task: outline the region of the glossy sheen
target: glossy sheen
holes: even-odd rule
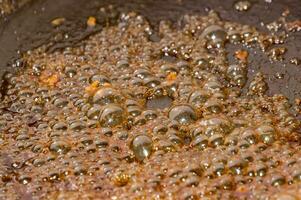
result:
[[[142,161],[146,158],[150,156],[152,152],[152,141],[150,137],[146,135],[139,135],[134,138],[132,142],[132,149],[135,156],[137,160]]]
[[[192,107],[188,105],[179,105],[171,108],[169,112],[169,117],[171,120],[175,120],[179,122],[181,124],[187,124],[191,123],[197,119],[196,113]]]
[[[244,61],[241,56],[230,60],[227,45],[236,45],[228,37],[234,33],[239,35],[240,40],[234,40],[238,48],[253,49],[254,45],[262,47],[267,44],[266,38],[271,42],[269,49],[277,48],[280,38],[273,34],[260,32],[249,26],[221,20],[216,12],[210,11],[207,16],[187,15],[178,23],[182,25],[176,29],[169,23],[162,21],[156,31],[145,18],[132,12],[121,15],[116,25],[105,27],[100,33],[88,38],[76,47],[70,47],[51,53],[44,46],[25,53],[26,67],[16,75],[8,75],[8,89],[7,94],[1,103],[0,116],[1,146],[0,169],[1,199],[15,199],[26,198],[41,199],[45,198],[54,199],[265,199],[288,195],[299,196],[300,178],[300,136],[297,132],[300,127],[300,122],[291,112],[292,107],[283,95],[268,96],[266,78],[262,72],[245,82],[246,87],[242,89],[236,81],[249,70],[248,58]],[[148,105],[151,100],[164,104],[164,108],[152,107]],[[100,8],[99,12],[106,10],[113,14],[113,8]],[[210,37],[201,37],[206,29]],[[163,96],[172,99],[166,105]],[[152,34],[157,34],[159,38],[150,38]],[[273,49],[275,56],[279,50]],[[270,56],[269,52],[262,53]]]

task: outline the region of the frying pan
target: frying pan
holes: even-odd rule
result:
[[[105,16],[99,12],[99,8],[103,6],[113,5],[119,11],[135,11],[147,17],[155,28],[160,20],[170,20],[174,22],[178,20],[183,14],[192,14],[205,15],[211,9],[218,11],[222,19],[234,21],[255,26],[262,31],[268,31],[263,25],[278,19],[285,9],[289,9],[290,13],[287,20],[292,20],[301,19],[301,4],[300,0],[249,0],[253,3],[251,9],[246,12],[238,12],[233,8],[234,0],[164,0],[95,0],[30,0],[24,6],[25,1],[12,1],[16,4],[22,2],[22,6],[13,13],[2,18],[0,22],[0,57],[1,93],[5,95],[5,75],[8,72],[13,72],[17,69],[22,70],[23,63],[18,58],[22,52],[50,42],[48,50],[53,51],[57,49],[77,44],[86,37],[96,32],[101,31],[101,27],[92,31],[86,29],[85,22],[88,16],[96,16],[100,24],[115,17],[116,13],[110,13],[109,16]],[[251,49],[248,76],[250,81],[253,75],[260,71],[264,73],[269,86],[268,94],[282,93],[292,101],[296,98],[299,98],[301,93],[301,66],[290,64],[289,59],[295,57],[301,58],[301,32],[297,32],[291,34],[284,45],[288,50],[285,56],[285,61],[271,63],[265,54],[257,49]],[[66,18],[68,23],[64,23],[60,28],[52,28],[50,21],[58,17],[62,17]],[[284,75],[282,79],[278,79],[274,76],[277,72]],[[59,40],[55,39],[58,34],[62,34],[64,38]],[[229,46],[229,51],[232,52],[238,48]],[[229,53],[229,60],[233,59],[233,54]]]

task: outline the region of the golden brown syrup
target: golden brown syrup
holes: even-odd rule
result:
[[[268,88],[263,74],[258,73],[249,85],[247,95],[242,95],[241,88],[247,84],[248,53],[245,49],[235,52],[236,61],[232,63],[228,62],[226,44],[243,44],[247,48],[259,47],[274,60],[279,60],[285,51],[273,46],[286,38],[282,35],[270,35],[262,33],[250,26],[221,20],[215,12],[211,11],[208,16],[196,16],[184,15],[182,28],[177,29],[164,20],[160,23],[158,32],[154,31],[144,17],[133,13],[123,14],[117,25],[104,28],[101,32],[86,39],[79,47],[70,47],[51,53],[45,53],[44,47],[27,52],[24,56],[27,66],[24,70],[8,79],[9,84],[6,96],[1,104],[0,126],[1,130],[1,144],[0,170],[1,198],[8,199],[186,199],[262,199],[269,197],[277,199],[297,199],[300,194],[301,166],[300,137],[297,131],[301,124],[289,111],[290,106],[286,97],[279,95],[269,96],[265,94]],[[87,23],[90,29],[98,24],[90,17]],[[236,5],[238,10],[245,9],[244,5]]]

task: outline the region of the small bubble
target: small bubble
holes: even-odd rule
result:
[[[142,161],[146,158],[147,158],[151,155],[153,147],[152,141],[150,137],[146,135],[139,135],[135,137],[132,142],[131,147],[135,156],[137,160]]]
[[[71,150],[71,149],[70,145],[66,142],[62,140],[57,140],[59,141],[55,141],[51,143],[49,148],[50,150],[50,151],[60,154],[65,154]]]
[[[31,182],[32,178],[31,180],[31,177],[24,175],[23,175],[19,177],[18,180],[20,183],[25,185]]]
[[[279,186],[285,184],[285,182],[286,182],[284,177],[283,176],[278,174],[274,174],[273,176],[272,174],[271,180],[271,184],[274,186]]]
[[[122,99],[122,98],[119,92],[114,89],[110,88],[103,88],[99,90],[98,90],[95,94],[93,98],[93,102],[94,104],[105,105],[113,103],[120,103]]]
[[[115,185],[119,187],[126,186],[130,181],[130,176],[127,174],[123,172],[120,172],[115,174],[114,175],[112,179],[114,184]]]
[[[106,106],[105,106],[103,110],[100,115],[100,124],[105,127],[113,127],[119,125],[123,123],[125,119],[125,115],[124,111],[121,107],[116,105],[111,104]]]
[[[237,1],[234,5],[234,7],[236,10],[241,12],[242,11],[246,11],[250,9],[252,5],[251,2],[250,2],[246,0],[241,0],[243,1]]]
[[[197,116],[194,110],[191,106],[187,105],[178,105],[173,107],[172,107],[169,112],[169,117],[171,120],[175,120],[179,122],[181,124],[188,124],[194,122],[197,118]]]

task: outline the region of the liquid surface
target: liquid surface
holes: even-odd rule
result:
[[[144,17],[133,12],[121,14],[117,25],[105,27],[101,32],[86,39],[76,47],[68,47],[61,51],[47,52],[45,46],[29,51],[22,57],[27,66],[17,74],[9,76],[7,94],[1,103],[0,128],[2,133],[0,141],[1,149],[0,167],[1,185],[1,197],[5,199],[17,199],[25,196],[30,199],[264,199],[268,197],[276,199],[298,199],[300,195],[301,166],[300,135],[300,122],[290,111],[290,105],[287,98],[282,95],[266,96],[268,86],[264,74],[258,73],[249,81],[247,74],[249,66],[248,57],[248,50],[256,46],[262,49],[264,55],[276,60],[280,59],[285,50],[277,48],[278,43],[285,42],[287,30],[273,34],[262,33],[252,26],[222,20],[215,11],[210,11],[208,16],[185,15],[180,22],[182,28],[175,28],[167,21],[161,21],[158,30],[154,30]],[[246,48],[238,50],[233,56],[233,60],[228,59],[227,45],[242,45]],[[87,24],[88,28],[93,28],[94,24],[91,18]]]
[[[77,45],[79,41],[94,33],[99,31],[103,27],[114,21],[116,12],[107,13],[99,12],[101,7],[111,5],[118,8],[119,11],[126,12],[134,11],[142,14],[149,19],[154,27],[161,20],[170,20],[175,23],[178,20],[186,13],[200,15],[207,15],[208,10],[212,9],[218,11],[223,19],[255,26],[260,30],[267,31],[267,26],[272,28],[271,24],[277,25],[277,20],[284,12],[288,13],[287,20],[293,22],[301,18],[300,12],[301,6],[299,0],[273,1],[243,1],[231,0],[225,1],[213,0],[209,1],[203,0],[186,0],[182,1],[166,0],[163,4],[161,0],[133,0],[129,1],[125,4],[123,0],[55,0],[33,0],[23,6],[10,16],[6,16],[0,20],[0,46],[6,48],[0,48],[0,70],[1,94],[5,94],[6,89],[5,77],[3,80],[3,75],[5,71],[13,72],[16,68],[22,70],[22,65],[15,64],[13,61],[19,57],[21,52],[35,48],[43,44],[47,44],[49,52],[51,51],[69,46]],[[301,32],[293,32],[282,46],[288,49],[281,62],[271,62],[257,49],[250,49],[250,65],[248,69],[248,76],[253,77],[258,71],[262,71],[266,76],[269,87],[268,94],[283,94],[289,98],[291,102],[300,97],[301,91],[299,85],[301,82],[299,66],[293,63],[299,63],[295,58],[300,57],[301,41]],[[86,29],[86,19],[90,16],[95,16],[97,19],[97,23],[101,25],[91,31],[91,29]],[[58,18],[65,18],[65,23],[58,27],[54,28],[50,22]],[[247,11],[240,11],[235,8],[237,2],[243,2],[239,5],[251,4]],[[2,2],[9,2],[17,7],[23,4],[23,0],[3,0]],[[229,45],[231,54],[238,50]]]

